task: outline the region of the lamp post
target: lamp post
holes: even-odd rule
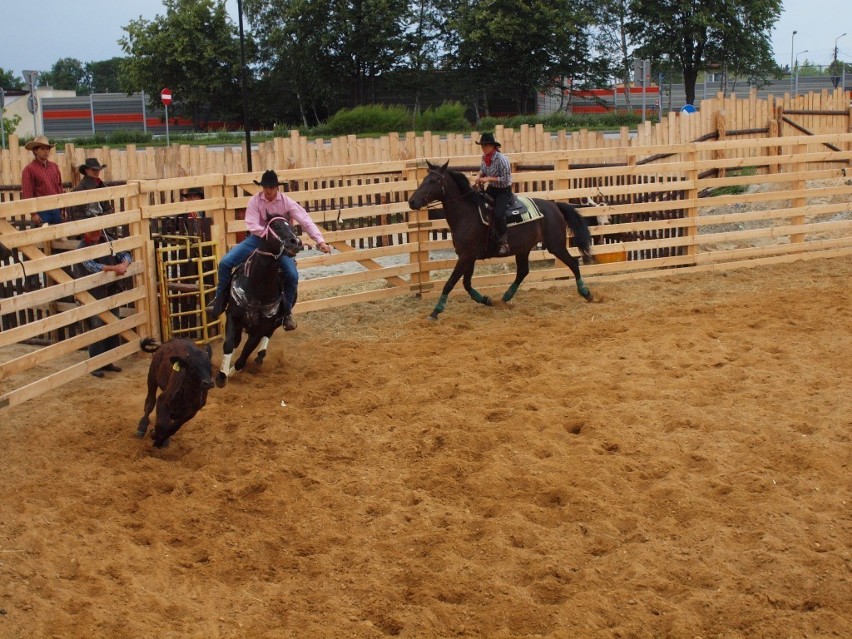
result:
[[[795,95],[799,94],[798,93],[798,80],[799,76],[798,65],[798,56],[804,53],[808,53],[808,50],[803,50],[796,53],[795,58]]]
[[[838,58],[838,47],[837,42],[838,44],[839,39],[847,35],[845,32],[839,36],[835,39],[834,54],[834,61],[836,62]]]
[[[794,45],[795,35],[797,34],[797,30],[793,30],[791,40],[791,54],[790,73],[791,97],[794,93],[794,73],[793,69],[794,61]]]
[[[248,172],[252,172],[252,151],[251,136],[248,115],[248,100],[246,90],[246,73],[245,50],[243,21],[242,0],[237,0],[240,44],[241,68],[241,84],[243,108],[243,124],[245,132],[246,146],[246,166]]]

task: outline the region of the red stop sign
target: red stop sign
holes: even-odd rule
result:
[[[167,88],[163,88],[161,92],[161,100],[164,105],[168,106],[172,101],[172,94],[171,90]]]

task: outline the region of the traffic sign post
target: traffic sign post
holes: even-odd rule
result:
[[[38,70],[23,70],[22,74],[26,81],[29,87],[30,93],[27,104],[28,111],[33,114],[34,122],[34,134],[37,135],[39,131],[37,114],[38,110],[38,102],[36,94],[36,81],[40,74]]]
[[[172,101],[172,94],[171,90],[167,88],[163,88],[161,92],[161,100],[164,106],[165,110],[166,135],[167,141],[167,146],[170,146],[169,135],[169,123],[168,108]]]

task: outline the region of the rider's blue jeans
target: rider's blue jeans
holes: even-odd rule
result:
[[[250,234],[246,239],[230,249],[226,255],[220,260],[218,268],[218,282],[216,297],[228,295],[233,269],[247,260],[249,256],[261,243],[261,238]],[[284,295],[286,303],[285,314],[290,312],[297,301],[298,273],[295,258],[283,254],[279,259],[279,264],[284,276]]]

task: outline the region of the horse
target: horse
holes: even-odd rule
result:
[[[444,213],[452,234],[453,245],[458,257],[454,268],[430,317],[433,321],[444,311],[448,296],[461,276],[465,289],[474,301],[487,306],[493,305],[491,298],[483,295],[471,286],[471,281],[476,261],[498,256],[496,244],[491,237],[490,227],[480,215],[481,193],[473,189],[465,175],[448,167],[448,162],[439,167],[427,161],[428,173],[407,202],[412,210],[419,210],[436,201],[443,203]],[[503,302],[511,301],[529,271],[529,253],[540,241],[548,251],[568,266],[574,275],[578,293],[588,301],[593,301],[593,296],[581,277],[578,260],[566,249],[567,227],[571,229],[576,243],[585,261],[592,261],[591,250],[592,237],[587,224],[575,208],[565,203],[538,199],[531,199],[542,215],[536,219],[508,227],[510,254],[516,256],[516,277],[502,297]]]
[[[254,363],[259,366],[263,363],[270,336],[281,325],[284,315],[282,310],[283,288],[283,278],[279,266],[279,258],[284,254],[294,257],[303,247],[301,240],[295,235],[289,223],[282,217],[274,217],[269,221],[261,238],[261,243],[249,256],[245,262],[236,268],[231,284],[229,301],[226,311],[226,327],[222,363],[216,378],[216,387],[223,388],[231,371],[230,364],[233,352],[241,342],[243,331],[247,333],[247,340],[234,366],[234,370],[238,371],[244,368],[248,358],[259,343],[261,346]]]

